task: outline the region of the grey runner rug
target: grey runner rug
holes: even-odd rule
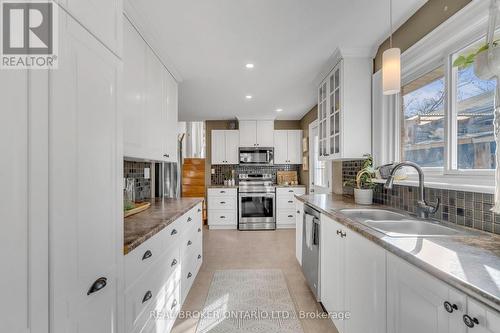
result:
[[[299,320],[283,274],[281,270],[224,270],[215,272],[201,316],[197,329],[197,333],[265,333],[304,333]]]

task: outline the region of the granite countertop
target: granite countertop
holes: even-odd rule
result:
[[[205,199],[202,198],[181,198],[177,199],[150,199],[151,207],[143,212],[133,215],[124,219],[124,254],[127,254],[166,227],[192,208]]]
[[[238,185],[233,185],[235,186],[231,185],[232,186],[226,185],[209,185],[206,187],[211,188],[238,188]]]
[[[326,215],[386,249],[388,251],[412,264],[470,296],[500,311],[500,237],[493,234],[451,224],[451,226],[462,231],[465,236],[439,237],[389,237],[370,228],[342,214],[339,210],[346,208],[367,208],[367,206],[356,205],[351,198],[340,196],[324,194],[296,196],[299,200],[312,206]]]

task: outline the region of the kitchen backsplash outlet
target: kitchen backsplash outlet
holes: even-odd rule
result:
[[[211,177],[211,185],[222,185],[227,177],[226,175],[230,175],[232,170],[235,170],[235,177],[238,178],[239,173],[261,173],[272,174],[275,182],[276,180],[277,171],[297,171],[298,178],[300,175],[300,165],[284,165],[262,166],[251,166],[229,165],[212,165],[211,168],[216,172],[212,172]],[[298,179],[298,180],[300,184],[300,179]]]
[[[145,169],[149,169],[151,167],[151,163],[144,162],[128,161],[124,161],[124,178],[135,178],[135,197],[136,201],[139,201],[151,198],[151,179],[146,179],[145,174]]]
[[[440,202],[440,206],[437,212],[431,217],[439,221],[444,221],[485,231],[500,234],[500,215],[494,214],[490,211],[493,205],[493,195],[489,194],[477,193],[451,190],[426,188],[425,193],[427,201],[433,203],[439,198]],[[419,190],[417,187],[397,185],[391,190],[384,189],[383,184],[378,184],[374,191],[374,202],[380,204],[412,213],[416,213]],[[343,182],[355,178],[357,173],[362,167],[363,161],[343,161]],[[353,195],[353,188],[349,187],[344,187],[344,194]]]

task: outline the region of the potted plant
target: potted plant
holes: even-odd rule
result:
[[[345,182],[344,186],[349,186],[354,188],[354,192],[355,202],[362,205],[371,205],[373,202],[373,190],[377,185],[372,181],[375,176],[375,171],[373,167],[373,160],[370,155],[364,162],[361,170],[357,174],[355,180],[352,180]]]
[[[477,77],[483,80],[489,80],[491,79],[500,72],[500,46],[500,40],[495,40],[490,44],[485,43],[483,44],[475,50],[467,54],[458,56],[455,60],[453,64],[454,67],[466,68],[472,65],[474,66],[474,72]]]

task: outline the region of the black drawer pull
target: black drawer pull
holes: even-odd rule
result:
[[[226,202],[225,201],[221,201],[220,204],[226,204]]]
[[[192,220],[192,218],[190,217],[188,217],[187,222],[191,222]]]
[[[142,300],[142,303],[144,303],[151,299],[152,297],[152,293],[151,291],[147,291]]]
[[[199,208],[198,207],[197,212],[201,212],[201,209]]]
[[[295,192],[292,190],[287,191],[290,193],[291,193]]]
[[[164,154],[163,156],[167,158],[169,158],[169,154]]]
[[[178,233],[176,229],[174,229],[171,231],[171,235],[174,235]]]
[[[200,258],[202,257],[200,253],[198,256],[198,259],[202,259]]]
[[[473,328],[474,326],[479,324],[479,322],[477,318],[473,318],[468,315],[463,315],[463,320],[466,326],[470,328]]]
[[[171,306],[171,309],[175,308],[177,305],[177,301],[175,298]]]
[[[192,245],[192,241],[190,240],[188,240],[187,245],[188,246]]]
[[[201,232],[201,228],[198,228],[198,232]]]
[[[103,277],[101,277],[95,281],[90,288],[87,293],[87,295],[89,295],[98,291],[104,288],[107,284],[107,278]]]
[[[341,235],[341,231],[339,230],[337,230],[336,233],[337,235]]]
[[[152,252],[149,250],[147,250],[144,254],[142,258],[142,260],[145,260],[151,257],[152,257]]]
[[[220,191],[221,194],[226,193],[226,191]]]
[[[192,277],[192,273],[190,271],[187,276],[188,279]]]
[[[293,218],[293,215],[288,215],[289,218]]]
[[[288,203],[293,203],[293,201],[288,201]]]
[[[171,264],[171,267],[175,266],[175,265],[179,262],[175,259],[174,258]]]
[[[297,214],[300,214],[300,212],[301,211],[297,210]]]
[[[446,301],[445,301],[443,305],[444,305],[445,310],[449,313],[453,313],[454,310],[458,310],[458,308],[456,304],[451,304],[450,302]]]
[[[227,217],[223,216],[220,216],[221,219],[225,219]]]

